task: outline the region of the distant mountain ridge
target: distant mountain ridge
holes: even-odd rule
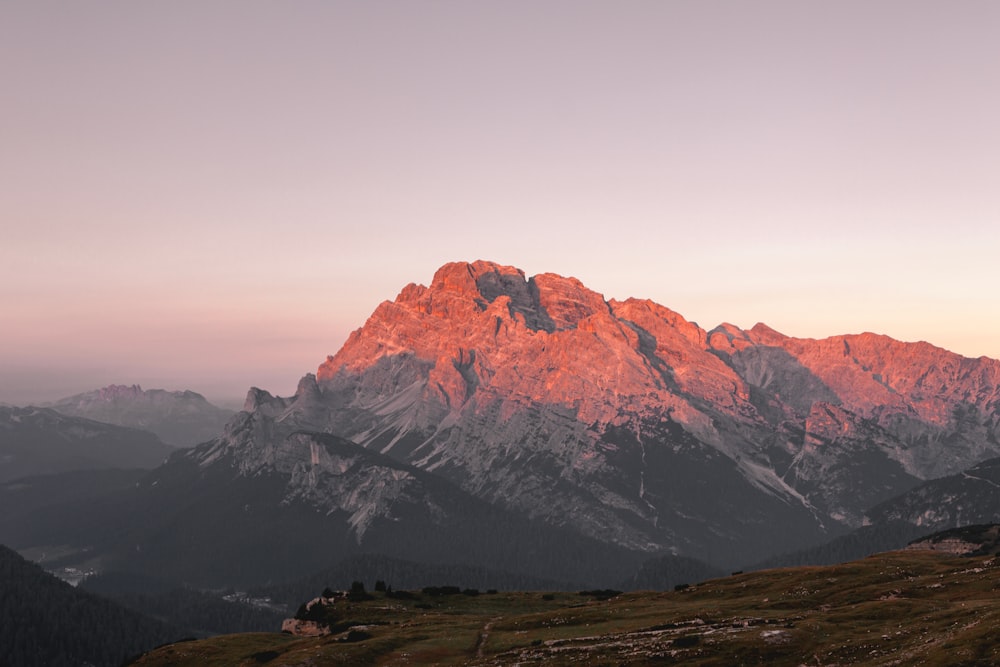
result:
[[[47,406],[63,414],[82,417],[114,424],[151,431],[169,444],[179,447],[188,447],[212,439],[220,434],[226,422],[233,416],[234,412],[211,404],[202,395],[192,391],[168,391],[161,389],[143,390],[139,384],[127,385],[113,385],[61,399]]]
[[[0,407],[0,482],[26,476],[66,472],[74,470],[90,470],[112,468],[154,468],[176,450],[151,433],[137,429],[118,426],[79,417],[67,416],[48,408],[28,407]]]

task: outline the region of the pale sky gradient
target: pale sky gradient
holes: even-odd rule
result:
[[[1000,356],[1000,1],[557,1],[435,2],[73,1],[5,0],[0,6],[0,401],[18,404],[48,400],[113,383],[196,390],[215,400],[242,397],[252,384],[285,396],[384,301],[410,282],[426,283],[445,261],[489,259],[536,272],[570,274],[609,298],[649,297],[709,329],[726,320],[746,329],[760,320],[789,335],[815,337],[874,330],[904,340],[925,340],[968,356]]]

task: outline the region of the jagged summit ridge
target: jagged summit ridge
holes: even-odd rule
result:
[[[439,269],[430,287],[408,285],[394,302],[383,302],[363,328],[353,333],[341,351],[319,367],[316,379],[322,384],[336,384],[337,374],[351,374],[389,357],[403,363],[408,355],[413,361],[387,375],[387,383],[370,389],[376,396],[394,395],[400,386],[407,386],[423,373],[417,367],[428,367],[425,399],[440,399],[448,411],[461,409],[478,392],[518,403],[535,401],[562,405],[587,423],[613,421],[620,407],[639,407],[635,397],[653,392],[661,402],[675,404],[674,395],[666,392],[663,375],[649,367],[649,359],[640,352],[639,326],[614,314],[615,306],[627,315],[652,306],[639,302],[611,303],[576,280],[547,273],[527,279],[519,269],[481,261],[471,264],[453,263]],[[704,332],[662,307],[660,314],[689,327],[678,337],[704,337]]]

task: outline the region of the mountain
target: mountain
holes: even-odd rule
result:
[[[817,340],[786,337],[760,323],[747,331],[725,323],[709,331],[648,300],[610,301],[573,279],[547,273],[529,278],[516,268],[483,262],[445,264],[427,287],[411,284],[386,303],[287,398],[252,387],[243,408],[216,438],[179,453],[132,487],[84,502],[53,505],[31,517],[13,516],[0,525],[16,548],[68,545],[99,566],[160,574],[200,585],[288,580],[364,553],[422,562],[481,566],[528,576],[615,586],[649,560],[649,579],[667,579],[675,563],[664,556],[690,557],[728,570],[830,541],[870,522],[872,508],[910,491],[933,477],[955,474],[1000,453],[1000,361],[964,358],[926,343],[904,343],[870,333]],[[896,540],[908,530],[872,531],[837,548],[847,553],[870,538],[882,543]]]
[[[77,417],[66,416],[51,409],[32,407],[21,408],[0,407],[0,482],[26,476],[88,469],[117,468],[153,468],[175,450],[151,433],[132,428],[121,427]]]
[[[50,667],[89,665],[114,667],[121,664],[128,657],[181,637],[176,629],[93,594],[78,590],[46,573],[38,566],[23,559],[15,552],[0,544],[0,664],[30,667],[36,665]]]
[[[929,481],[899,496],[871,508],[867,514],[867,520],[874,525],[880,525],[895,521],[904,522],[921,528],[923,532],[943,530],[965,526],[1000,522],[1000,458],[993,458],[956,474]]]
[[[818,340],[790,338],[760,324],[747,331],[725,324],[708,331],[650,300],[609,301],[573,279],[545,273],[528,279],[519,269],[482,261],[444,265],[428,287],[408,284],[392,302],[383,302],[357,331],[286,399],[253,389],[244,408],[259,425],[252,431],[229,429],[212,447],[250,462],[295,431],[328,432],[449,480],[483,501],[609,543],[649,553],[667,551],[723,564],[740,564],[828,539],[863,523],[865,510],[934,477],[954,473],[1000,452],[1000,362],[986,358],[967,359],[925,343],[904,343],[871,333]]]
[[[871,553],[903,548],[915,538],[933,531],[943,531],[924,540],[933,543],[941,535],[948,539],[958,534],[978,536],[981,525],[993,525],[1000,521],[1000,458],[993,458],[960,473],[927,481],[900,495],[878,504],[867,511],[864,525],[825,544],[773,557],[755,565],[754,569],[800,565],[825,565],[863,557]]]
[[[226,422],[233,416],[233,412],[211,404],[201,395],[192,391],[168,391],[160,389],[144,390],[138,385],[111,385],[103,388],[62,399],[48,406],[65,415],[81,417],[112,424],[146,430],[154,433],[167,443],[177,447],[187,447],[212,439],[221,433]]]

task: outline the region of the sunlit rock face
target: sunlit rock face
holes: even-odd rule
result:
[[[744,334],[744,348],[735,352],[724,347],[714,348],[735,368],[758,385],[774,406],[798,423],[811,411],[816,400],[833,403],[865,423],[861,428],[879,427],[899,442],[890,456],[910,474],[921,479],[951,474],[997,454],[1000,429],[1000,362],[987,358],[969,359],[923,342],[905,343],[870,333],[832,337],[819,340],[790,338],[759,324]]]
[[[515,268],[482,261],[445,265],[428,286],[408,284],[394,301],[381,303],[366,323],[287,399],[251,392],[247,407],[261,423],[251,435],[228,432],[223,445],[261,454],[267,442],[300,430],[326,431],[447,478],[482,499],[596,538],[648,551],[666,550],[712,559],[738,546],[748,556],[793,546],[861,522],[867,508],[933,476],[955,472],[1000,453],[997,403],[1000,365],[991,359],[966,359],[924,343],[909,344],[870,334],[815,340],[788,338],[760,324],[747,331],[726,324],[709,331],[650,301],[610,301],[573,279],[546,273],[530,278]]]

